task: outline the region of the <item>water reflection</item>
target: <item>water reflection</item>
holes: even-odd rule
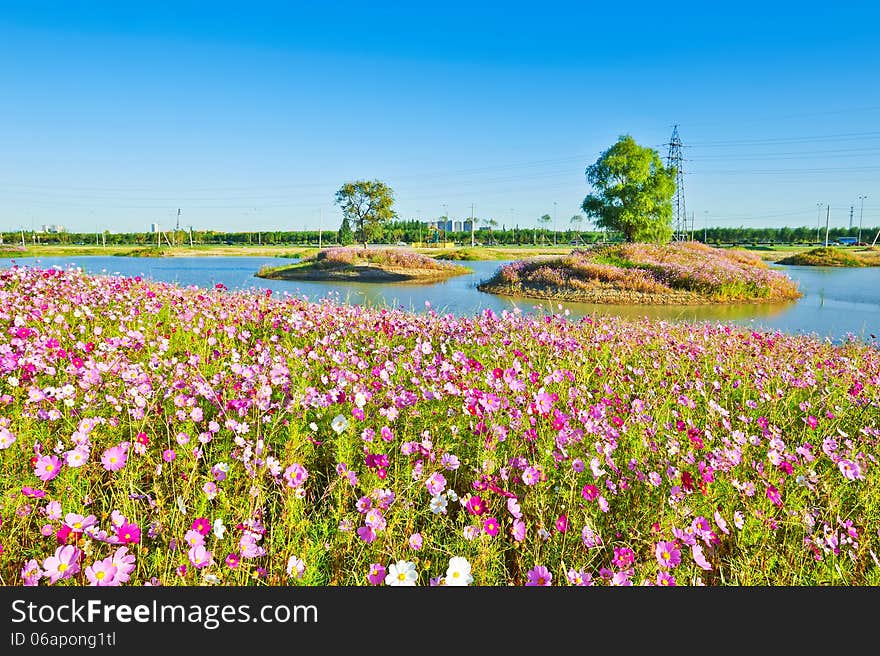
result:
[[[804,295],[799,301],[783,303],[688,306],[636,306],[602,305],[495,296],[475,289],[478,283],[490,277],[504,261],[461,262],[473,272],[430,284],[404,282],[386,284],[264,280],[253,275],[263,265],[279,265],[280,259],[270,257],[206,257],[146,258],[83,256],[51,258],[16,258],[18,264],[45,267],[79,266],[88,273],[103,273],[130,276],[140,275],[146,278],[188,286],[212,287],[220,282],[230,289],[266,289],[316,300],[329,297],[344,303],[397,308],[418,312],[430,307],[438,312],[462,316],[472,316],[488,308],[496,312],[516,307],[525,312],[568,312],[571,317],[596,316],[618,316],[635,319],[646,317],[671,321],[719,321],[790,333],[808,333],[840,340],[851,334],[870,343],[872,334],[880,335],[880,268],[832,269],[812,267],[779,267],[798,283]],[[0,266],[10,266],[13,260],[0,258]]]

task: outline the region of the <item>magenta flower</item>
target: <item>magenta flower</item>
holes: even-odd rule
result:
[[[567,531],[568,523],[567,517],[563,514],[558,517],[555,523],[555,529],[561,533],[565,533]]]
[[[91,586],[114,586],[119,584],[116,580],[117,567],[113,563],[112,558],[109,557],[102,560],[98,560],[91,565],[86,567],[85,574]]]
[[[176,454],[174,450],[170,449],[165,449],[162,454],[163,460],[166,462],[172,462],[176,458]]]
[[[471,515],[480,516],[486,511],[486,504],[480,496],[474,495],[469,498],[466,504],[466,508]]]
[[[136,524],[124,523],[117,527],[115,534],[117,539],[120,544],[138,543],[140,540],[141,532],[139,527]]]
[[[483,525],[484,530],[489,536],[494,537],[498,534],[499,530],[499,525],[497,519],[494,517],[490,517],[485,519]]]
[[[528,586],[540,586],[544,587],[551,586],[552,579],[552,575],[546,567],[538,565],[527,572],[528,579],[525,585]]]
[[[681,552],[677,547],[675,542],[661,541],[655,545],[655,556],[660,566],[664,568],[675,568],[681,561]]]
[[[206,536],[211,530],[211,524],[209,520],[205,517],[201,517],[194,520],[191,526],[192,530],[196,531],[202,535],[202,536]]]
[[[627,547],[614,547],[614,555],[612,562],[615,566],[622,569],[628,567],[634,563],[635,554],[633,550]]]
[[[102,466],[108,471],[117,471],[123,468],[127,461],[127,451],[118,445],[109,448],[105,450],[101,458]]]
[[[57,547],[54,555],[46,558],[43,563],[44,575],[49,578],[50,583],[54,584],[57,580],[69,578],[80,571],[79,561],[80,550],[73,545],[66,545]]]
[[[766,492],[767,498],[774,504],[780,508],[783,504],[779,491],[776,487],[772,485],[768,485]]]
[[[368,580],[371,585],[381,585],[384,581],[387,573],[384,565],[377,563],[372,563],[370,567],[367,577]]]
[[[34,472],[37,477],[45,483],[53,479],[60,473],[61,461],[57,456],[51,455],[43,455],[38,458],[34,466]]]
[[[599,497],[599,491],[597,487],[593,485],[587,484],[582,489],[581,493],[584,499],[588,501],[593,501]]]
[[[233,569],[237,568],[240,562],[240,557],[235,553],[229,553],[224,561],[229,568]]]
[[[540,470],[535,467],[530,465],[523,470],[522,476],[522,480],[525,485],[530,486],[534,486],[539,482],[540,478]]]

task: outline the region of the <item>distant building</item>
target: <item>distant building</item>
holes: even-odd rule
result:
[[[468,220],[465,220],[462,225],[462,230],[466,232],[468,232],[472,231],[472,221]]]
[[[157,223],[151,223],[150,228],[151,233],[155,233],[159,232],[159,224]]]
[[[463,229],[462,225],[462,221],[453,221],[453,231],[456,232],[461,232]]]
[[[52,225],[44,224],[41,228],[41,232],[45,233],[54,234],[66,232],[65,226],[56,224]]]

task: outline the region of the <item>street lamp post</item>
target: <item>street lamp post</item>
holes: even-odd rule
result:
[[[821,211],[822,203],[817,201],[817,244],[820,243],[820,229]]]
[[[867,196],[863,195],[859,196],[860,204],[859,227],[858,236],[858,243],[861,243],[862,221],[863,214],[864,200]]]
[[[554,239],[554,246],[558,245],[557,244],[556,228],[557,206],[557,201],[553,201],[554,209],[553,225]]]

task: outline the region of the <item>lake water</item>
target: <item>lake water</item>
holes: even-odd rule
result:
[[[791,333],[809,333],[839,341],[850,334],[871,343],[880,343],[871,333],[880,338],[880,268],[845,269],[810,267],[778,266],[798,283],[804,296],[796,302],[777,304],[754,304],[684,307],[654,306],[605,306],[575,303],[560,304],[525,298],[504,298],[477,291],[476,285],[491,276],[503,262],[497,261],[462,262],[474,272],[431,284],[407,284],[329,283],[305,281],[274,281],[253,277],[262,265],[277,265],[296,261],[269,257],[211,257],[133,258],[117,256],[81,256],[70,257],[15,258],[17,264],[44,268],[78,266],[88,273],[140,276],[158,281],[207,287],[222,283],[231,290],[258,288],[316,299],[327,297],[346,303],[394,307],[419,312],[426,310],[426,301],[437,312],[469,317],[487,308],[497,312],[517,306],[523,311],[567,311],[574,317],[611,314],[634,318],[649,316],[666,320],[729,321],[737,324]],[[13,260],[0,258],[0,267],[10,266]]]

